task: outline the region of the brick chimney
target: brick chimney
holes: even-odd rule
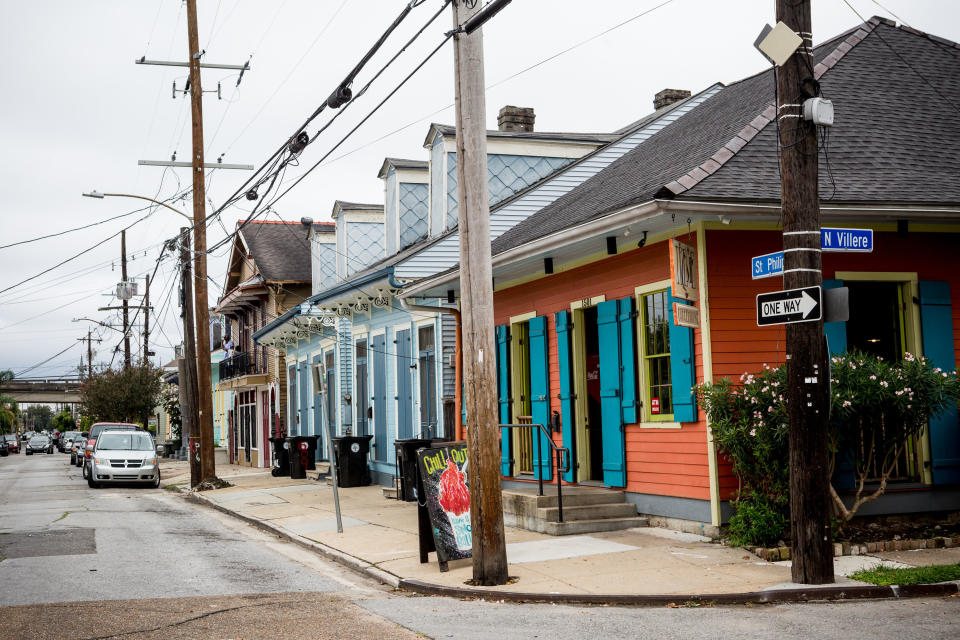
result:
[[[534,132],[535,113],[533,108],[526,108],[507,105],[501,108],[498,115],[498,127],[499,131],[510,132]]]
[[[687,90],[673,89],[664,89],[656,94],[654,98],[654,109],[658,110],[666,106],[683,100],[691,97],[691,91]]]

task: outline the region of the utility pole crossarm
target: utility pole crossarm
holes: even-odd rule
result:
[[[145,160],[139,160],[137,165],[144,166],[152,166],[171,167],[190,168],[194,167],[192,162],[174,161]],[[223,169],[252,170],[255,168],[253,164],[233,164],[217,162],[218,163],[203,163],[204,169]]]
[[[189,62],[149,60],[143,58],[135,59],[135,64],[163,66],[184,67],[191,67]],[[241,65],[235,65],[208,63],[199,63],[198,66],[204,68],[245,71],[250,70],[250,65],[249,61]]]

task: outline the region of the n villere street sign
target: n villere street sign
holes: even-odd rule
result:
[[[819,320],[822,316],[822,291],[820,286],[814,286],[767,293],[757,295],[757,325],[762,326],[813,321]]]

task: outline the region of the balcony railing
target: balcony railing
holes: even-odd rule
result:
[[[219,364],[219,379],[224,380],[241,376],[259,373],[263,373],[258,365],[258,359],[252,356],[252,354],[244,352],[223,360]]]

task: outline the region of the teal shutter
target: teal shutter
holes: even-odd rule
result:
[[[846,322],[824,322],[824,332],[827,338],[829,351],[831,356],[836,356],[846,351],[847,347]],[[822,287],[825,290],[843,287],[844,284],[842,280],[823,280]]]
[[[621,403],[622,419],[624,424],[637,423],[637,391],[636,350],[636,328],[633,296],[619,299],[619,312],[618,319],[620,335],[621,379]]]
[[[531,415],[533,424],[541,424],[549,430],[550,422],[549,374],[547,319],[544,315],[529,319],[529,328]],[[534,458],[533,463],[536,477],[549,481],[552,477],[552,453],[549,440],[539,429],[535,431],[533,452]]]
[[[844,490],[854,489],[855,479],[853,459],[853,452],[848,446],[837,452],[837,463],[832,482],[837,489]],[[824,333],[826,337],[830,356],[834,356],[844,353],[847,349],[846,322],[824,322]],[[824,290],[842,287],[844,283],[840,280],[823,280],[822,286]]]
[[[563,446],[567,448],[571,456],[574,449],[574,433],[575,427],[573,411],[573,391],[571,357],[571,331],[570,314],[567,310],[555,313],[555,321],[557,336],[557,349],[560,392],[559,396],[560,402],[562,441]],[[564,473],[563,479],[569,482],[574,482],[574,467],[571,459],[570,470]]]
[[[510,424],[510,398],[508,349],[509,343],[509,333],[507,325],[502,325],[495,328],[497,347],[497,369],[499,416],[501,424]],[[512,462],[510,429],[504,427],[501,431],[501,475],[506,476],[512,476]]]
[[[697,422],[697,411],[695,397],[693,388],[695,384],[694,333],[692,328],[676,326],[673,315],[673,303],[691,304],[687,301],[674,297],[668,287],[668,325],[670,349],[673,414],[675,422]]]
[[[954,336],[949,281],[919,281],[923,351],[925,357],[932,361],[934,366],[949,372],[955,370]],[[956,403],[950,403],[944,410],[930,420],[930,435],[933,481],[936,485],[960,483],[960,425]]]
[[[597,306],[598,312],[599,359],[601,388],[602,446],[602,456],[603,480],[605,485],[621,487],[626,486],[625,449],[621,404],[620,343],[618,317],[618,300],[603,301]]]

